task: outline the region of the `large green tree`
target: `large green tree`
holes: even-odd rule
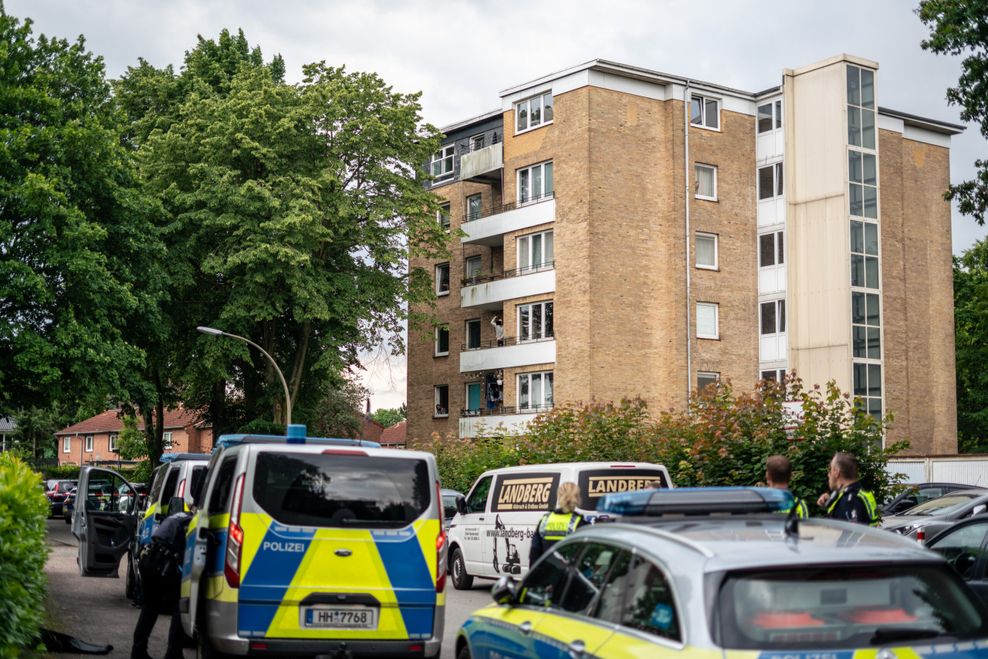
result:
[[[988,242],[981,240],[954,260],[954,292],[958,428],[959,450],[963,452],[988,452],[988,371],[984,368],[988,360],[988,317]]]
[[[65,409],[100,408],[113,399],[127,399],[139,384],[132,375],[142,367],[144,355],[128,335],[154,316],[158,295],[147,286],[154,261],[163,255],[149,221],[151,210],[137,185],[131,153],[121,145],[119,134],[122,118],[114,104],[101,60],[88,52],[81,37],[76,43],[33,35],[30,21],[21,22],[0,7],[0,303],[0,412],[59,404]]]
[[[962,120],[979,124],[982,137],[988,138],[988,17],[988,0],[922,0],[917,11],[918,16],[931,30],[930,37],[922,42],[922,47],[935,53],[963,56],[961,64],[962,71],[956,87],[947,89],[947,99],[952,104],[960,106]],[[978,224],[983,225],[988,211],[988,159],[976,159],[975,166],[977,171],[974,179],[950,186],[946,198],[958,200],[960,212],[972,216]]]

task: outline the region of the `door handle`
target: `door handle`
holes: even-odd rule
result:
[[[484,517],[480,517],[479,516],[478,521],[484,521],[485,518]]]
[[[530,621],[525,621],[519,625],[519,629],[523,635],[528,635],[532,632],[532,625]]]
[[[208,536],[208,529],[204,527],[200,527],[198,530],[198,539],[202,540],[206,540]]]
[[[578,659],[583,656],[586,650],[585,643],[581,640],[574,640],[568,645],[570,657],[574,659]]]

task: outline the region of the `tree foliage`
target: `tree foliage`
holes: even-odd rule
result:
[[[406,407],[403,403],[399,408],[381,408],[375,411],[370,415],[371,419],[387,428],[395,425],[406,419]]]
[[[357,380],[343,378],[326,385],[320,401],[312,410],[309,423],[309,433],[314,436],[358,438],[363,427],[363,418],[362,408],[369,392]]]
[[[954,260],[955,345],[956,355],[958,438],[960,452],[988,452],[988,371],[984,368],[988,360],[988,264],[988,242],[981,240]]]
[[[864,482],[880,500],[898,480],[885,471],[889,456],[907,447],[904,442],[882,448],[882,438],[889,419],[877,420],[858,408],[834,384],[805,391],[799,379],[791,378],[784,386],[763,382],[751,393],[736,393],[729,384],[707,388],[693,397],[687,412],[666,412],[653,419],[643,400],[625,400],[618,404],[561,405],[535,418],[524,437],[489,432],[477,440],[432,439],[428,447],[436,456],[444,486],[466,491],[483,470],[512,465],[575,461],[639,461],[665,464],[676,486],[754,485],[764,480],[765,458],[773,454],[785,454],[793,463],[792,491],[813,501],[827,489],[827,469],[836,451],[849,451],[858,457]],[[797,401],[802,415],[796,424],[784,401]]]
[[[961,107],[961,118],[965,121],[978,123],[983,137],[988,138],[988,21],[988,0],[922,0],[917,11],[919,17],[931,30],[930,37],[922,42],[922,47],[935,53],[964,56],[961,65],[962,71],[956,86],[947,90],[947,102]],[[957,199],[962,214],[971,215],[979,225],[983,225],[988,211],[988,159],[979,159],[975,161],[976,174],[974,179],[950,186],[946,199]]]

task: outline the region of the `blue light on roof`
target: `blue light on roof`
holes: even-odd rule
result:
[[[789,510],[795,501],[789,491],[762,487],[710,487],[703,488],[648,489],[622,493],[606,494],[597,504],[597,512],[626,516],[700,515],[719,514],[747,514],[781,512]]]
[[[309,444],[343,446],[357,446],[369,448],[380,448],[381,444],[368,440],[341,438],[309,437],[303,436],[301,438],[282,435],[237,434],[221,435],[215,443],[215,448],[227,448],[242,444]]]

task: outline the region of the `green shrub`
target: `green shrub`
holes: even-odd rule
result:
[[[43,467],[43,479],[65,479],[78,480],[80,469],[78,465],[62,465]]]
[[[2,454],[0,458],[0,657],[17,656],[35,644],[43,618],[46,583],[44,567],[48,551],[46,543],[46,523],[48,503],[41,487],[40,476],[16,457]]]

